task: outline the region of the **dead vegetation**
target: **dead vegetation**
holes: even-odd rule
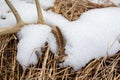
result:
[[[69,67],[59,66],[58,64],[59,62],[58,57],[57,57],[51,52],[49,47],[46,45],[43,50],[43,52],[44,54],[40,57],[38,62],[35,66],[31,65],[31,67],[24,71],[23,72],[22,68],[16,60],[17,46],[18,40],[15,34],[11,34],[9,35],[5,35],[0,37],[0,80],[119,80],[120,78],[120,52],[119,52],[112,56],[111,57],[107,55],[99,59],[94,59],[89,62],[86,66],[79,70],[74,72],[73,71],[72,67],[68,66]],[[68,19],[71,21],[74,20],[78,19],[81,14],[86,11],[90,9],[104,7],[106,7],[106,4],[101,6],[101,5],[90,3],[92,4],[87,4],[90,2],[85,2],[82,0],[56,0],[55,7],[55,12],[63,15]],[[58,40],[58,41],[63,49],[64,46],[62,42],[60,41],[62,40]],[[107,7],[110,6],[115,6],[113,5],[107,5]],[[78,1],[80,2],[75,2]],[[70,15],[69,13],[70,11]],[[61,37],[60,35],[59,37]]]
[[[113,3],[109,1],[111,0],[107,1],[109,0],[105,1],[105,4],[96,4],[89,1],[91,0],[87,1],[89,0],[56,0],[54,9],[52,10],[56,13],[61,14],[70,21],[72,21],[77,20],[80,16],[80,15],[86,11],[91,10],[89,9],[101,8],[113,6],[113,7],[117,6]]]

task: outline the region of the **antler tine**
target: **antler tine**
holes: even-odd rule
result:
[[[61,62],[62,62],[66,59],[67,55],[66,53],[65,55],[65,49],[64,51],[65,44],[65,40],[64,42],[63,36],[60,29],[58,28],[60,27],[55,26],[57,27],[52,28],[52,31],[56,38],[58,45],[59,54],[57,55],[59,56],[58,61]]]
[[[21,23],[25,24],[24,23],[16,9],[14,7],[9,0],[5,0],[5,1],[13,13],[17,21],[17,23],[20,23],[23,24]]]
[[[45,24],[45,22],[44,22],[42,13],[41,6],[39,2],[39,0],[35,0],[37,10],[38,18],[38,19],[37,23],[41,24]]]

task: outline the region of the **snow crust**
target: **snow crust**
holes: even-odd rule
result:
[[[120,21],[120,8],[110,7],[111,8],[106,8],[96,9],[90,10],[82,14],[80,18],[78,20],[71,22],[66,19],[61,15],[55,13],[51,11],[44,11],[44,8],[43,11],[43,16],[46,23],[53,26],[58,26],[61,30],[64,37],[66,41],[65,52],[68,56],[64,63],[65,66],[71,66],[76,70],[86,65],[91,59],[95,58],[99,58],[109,54],[110,56],[114,54],[118,51],[120,50]],[[36,53],[35,55],[35,51],[39,52],[39,56],[42,54],[40,50],[41,47],[43,47],[45,42],[48,42],[51,49],[54,53],[57,53],[57,47],[56,40],[54,36],[51,32],[51,28],[46,25],[42,25],[38,24],[40,25],[32,25],[24,26],[18,34],[19,39],[18,48],[17,58],[18,62],[22,65],[23,68],[27,67],[31,64],[36,64],[37,60],[38,59]],[[37,21],[37,18],[36,7],[34,3],[26,3],[25,1],[15,0],[11,0],[12,3],[20,14],[22,18],[25,22],[32,23]],[[2,19],[0,18],[0,27],[2,27],[11,26],[16,24],[16,22],[15,18],[11,12],[8,13],[9,9],[5,4],[3,0],[0,4],[2,8],[0,6],[0,17],[4,15],[7,19]]]

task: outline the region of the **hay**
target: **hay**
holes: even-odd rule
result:
[[[80,15],[86,11],[91,10],[89,9],[101,8],[113,6],[113,7],[117,6],[113,3],[114,4],[110,4],[110,0],[109,1],[107,0],[108,1],[104,3],[106,4],[96,4],[91,2],[87,0],[56,0],[55,5],[53,11],[56,13],[61,14],[70,21],[72,21],[77,20],[80,16]]]
[[[42,51],[44,54],[40,57],[38,62],[35,66],[31,65],[27,70],[23,71],[22,68],[16,60],[17,46],[18,40],[14,33],[10,35],[1,36],[0,39],[0,80],[105,80],[119,80],[120,78],[120,52],[117,53],[111,57],[107,55],[99,59],[94,59],[89,62],[86,66],[79,70],[75,72],[74,73],[72,67],[68,66],[69,67],[59,66],[58,63],[58,57],[56,56],[50,51],[46,43],[46,45],[42,50]],[[59,7],[61,9],[55,9],[59,11],[54,11],[61,14],[62,14],[70,20],[74,20],[78,19],[81,14],[87,10],[95,8],[106,7],[106,5],[98,6],[93,6],[88,5],[89,4],[85,2],[81,3],[77,2],[76,4],[75,1],[75,0],[61,0],[58,2],[59,0],[56,0],[55,7]],[[71,12],[71,14],[66,14],[66,12]],[[74,5],[75,7],[73,8],[72,6]],[[81,0],[77,0],[76,1],[80,1]],[[62,4],[60,5],[58,6],[58,4]],[[87,5],[86,7],[86,3]],[[96,5],[95,3],[94,5]],[[76,10],[77,8],[77,12]]]

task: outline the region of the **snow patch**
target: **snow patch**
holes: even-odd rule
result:
[[[120,4],[120,0],[88,0],[94,3],[101,4],[114,4],[119,6]]]
[[[36,64],[38,60],[37,55],[39,55],[38,57],[42,54],[41,49],[41,47],[44,47],[45,42],[49,41],[51,49],[55,54],[56,52],[57,45],[55,45],[56,41],[54,36],[53,35],[52,33],[51,35],[51,28],[49,26],[45,25],[38,24],[40,25],[30,25],[24,26],[18,34],[19,40],[20,38],[18,45],[17,59],[24,69],[26,68],[24,67],[27,67],[32,64]],[[40,53],[36,53],[36,51],[38,52]],[[52,38],[52,42],[51,40]],[[54,41],[54,45],[53,43]]]
[[[54,6],[54,4],[55,0],[39,0],[40,3],[43,9],[47,9]],[[35,3],[35,0],[23,0],[21,1],[25,1],[29,3]]]

